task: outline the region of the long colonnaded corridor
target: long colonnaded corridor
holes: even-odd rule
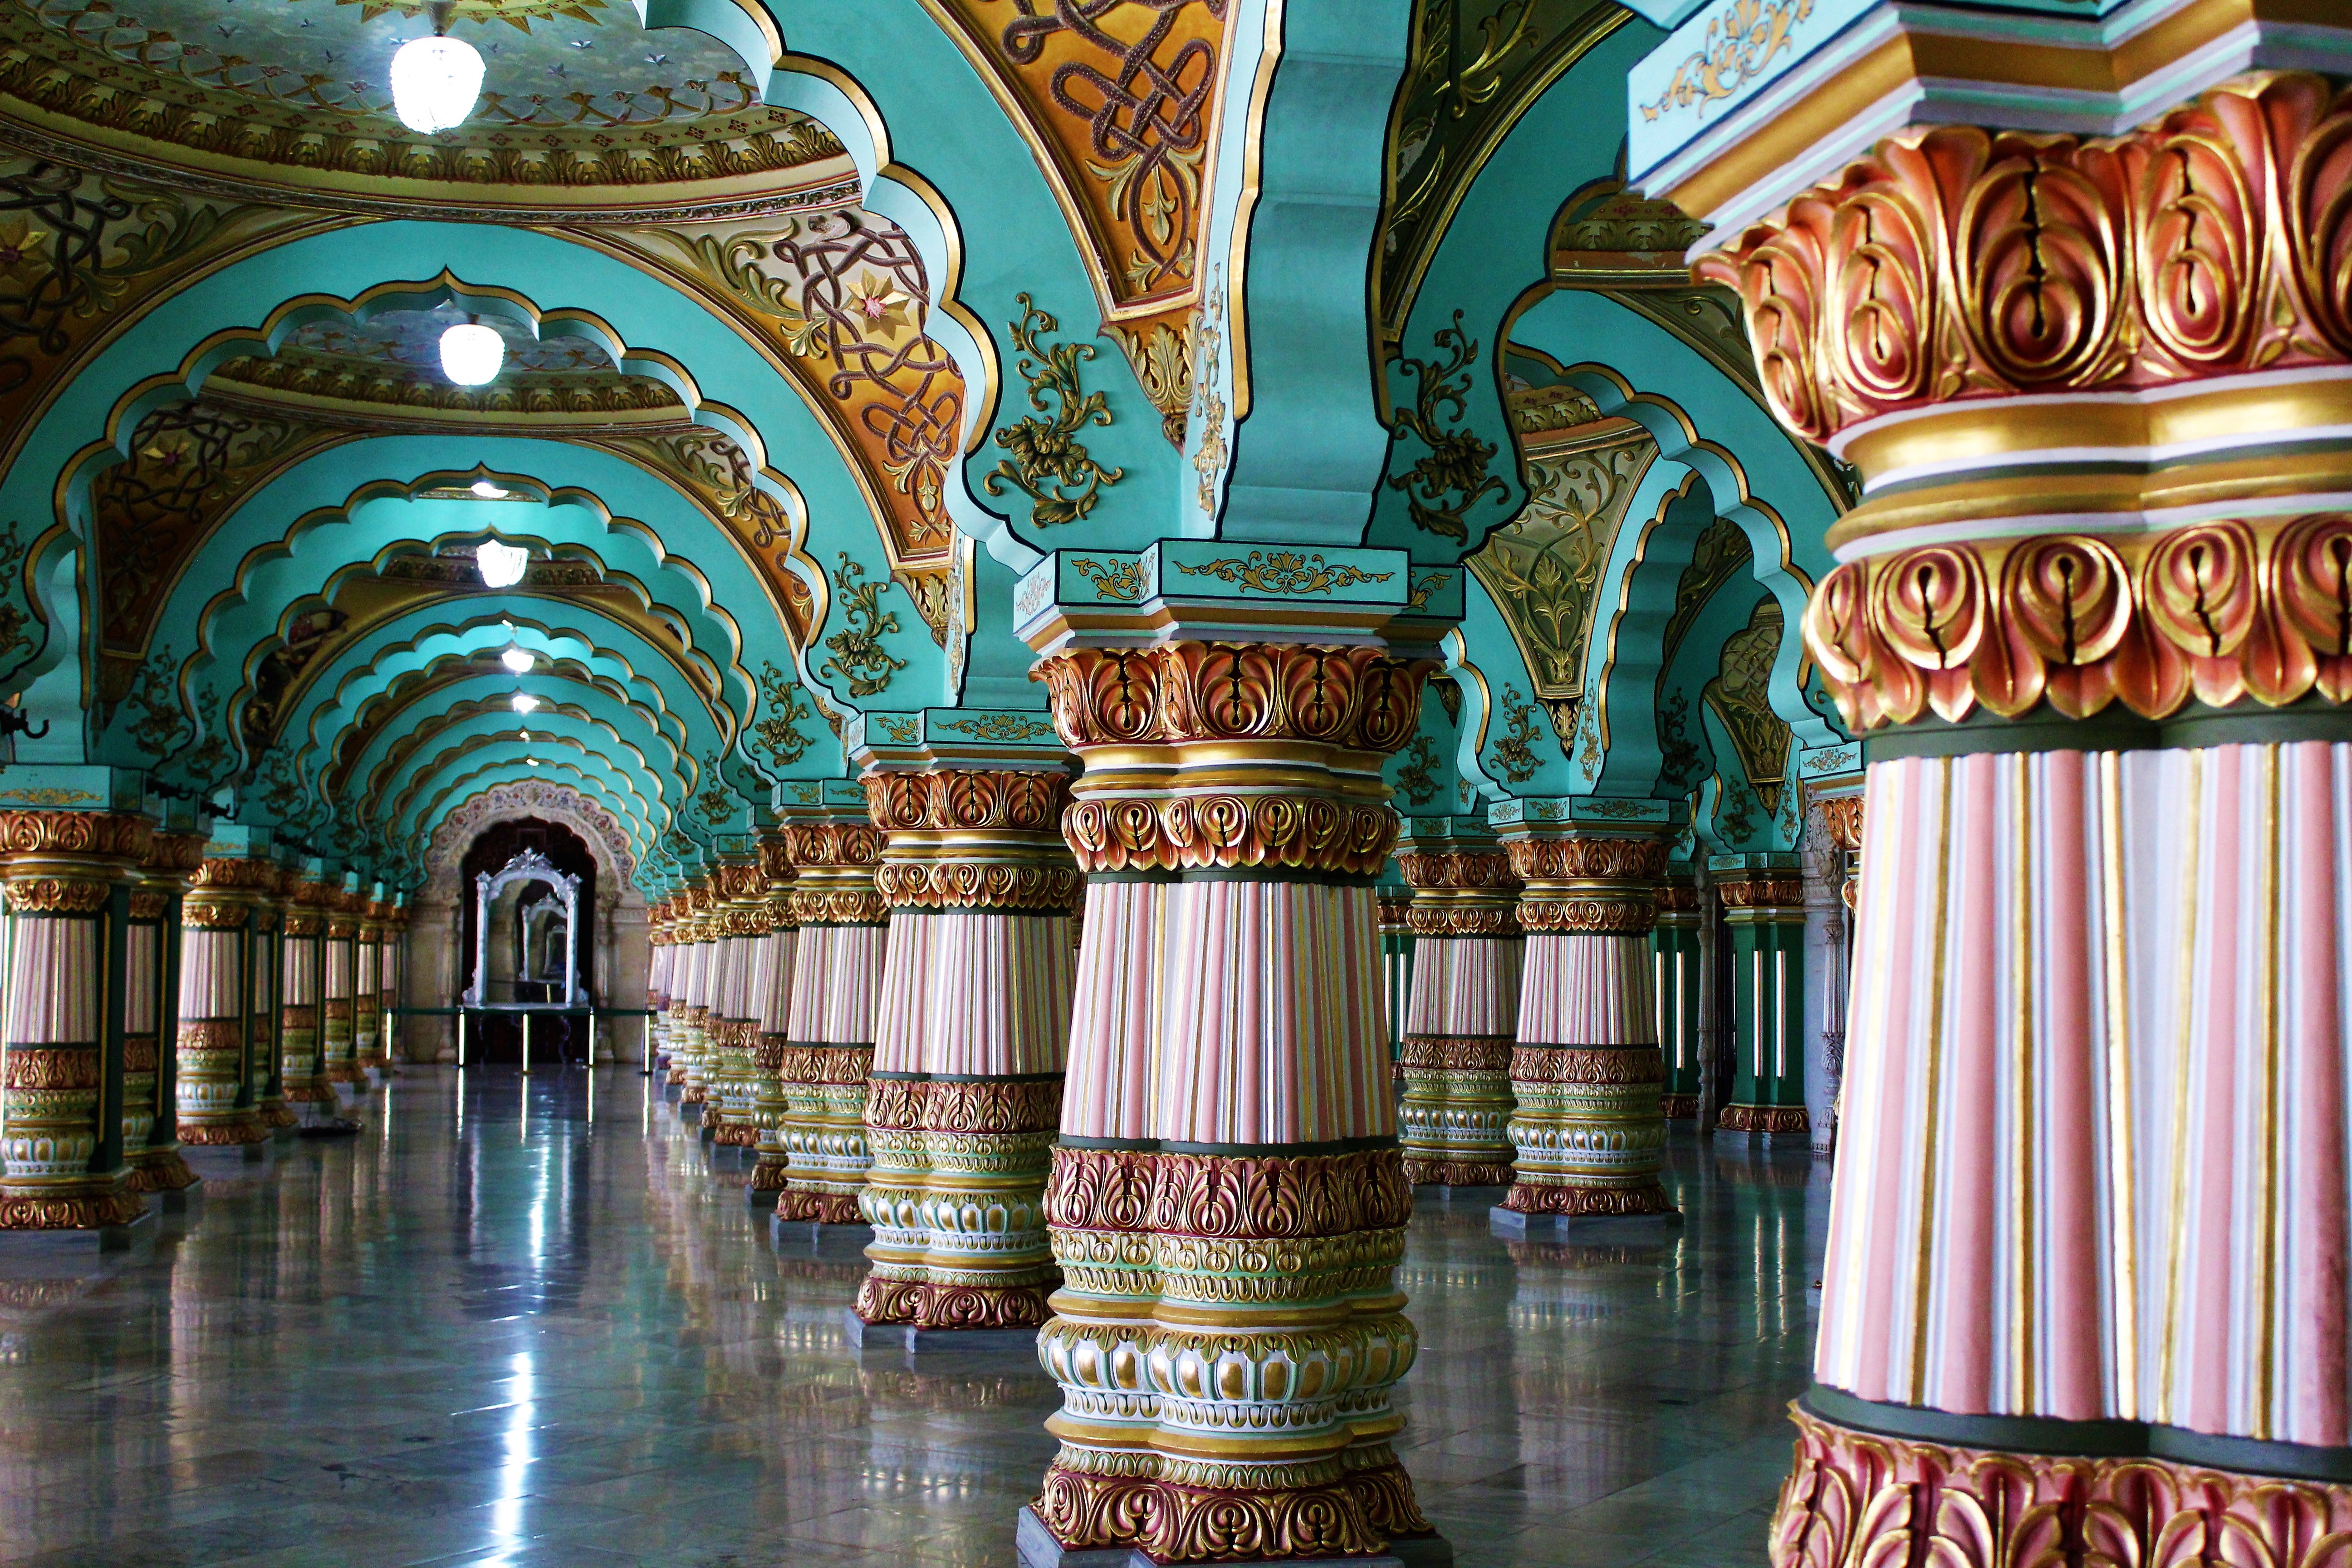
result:
[[[202,1205],[169,1220],[152,1247],[87,1272],[10,1262],[0,1301],[0,1561],[14,1568],[392,1568],[396,1563],[526,1568],[823,1568],[829,1564],[1012,1565],[1013,1518],[1054,1450],[1040,1425],[1059,1396],[1026,1348],[921,1357],[849,1347],[842,1321],[866,1272],[858,1226],[771,1240],[766,1213],[741,1201],[740,1158],[684,1124],[653,1081],[623,1066],[586,1070],[410,1068],[360,1109],[368,1125],[355,1141],[292,1142],[247,1167],[208,1164]],[[1410,1468],[1461,1568],[1740,1568],[1764,1563],[1765,1522],[1789,1459],[1786,1402],[1804,1386],[1827,1203],[1826,1171],[1803,1153],[1711,1152],[1678,1138],[1664,1176],[1686,1222],[1609,1242],[1506,1242],[1480,1203],[1419,1197],[1401,1271],[1424,1340],[1407,1393]]]

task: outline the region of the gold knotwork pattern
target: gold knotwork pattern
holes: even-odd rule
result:
[[[1846,563],[1823,579],[1806,612],[1804,635],[1848,726],[1861,732],[1934,717],[1958,722],[1978,709],[2013,719],[2044,703],[2070,719],[2095,715],[2117,701],[2144,719],[2165,719],[2193,700],[2219,709],[2248,700],[2274,708],[2313,696],[2341,705],[2352,693],[2352,512],[2319,512],[2289,519],[2221,520],[2148,535],[2059,535],[1925,547]]]
[[[2343,263],[2352,235],[2352,104],[2315,74],[2283,71],[2242,77],[2125,136],[2103,140],[1949,126],[1896,135],[1696,266],[1696,276],[1740,293],[1766,397],[1785,426],[1823,444],[1847,426],[1890,412],[1964,398],[2042,392],[2159,386],[2229,374],[2352,361],[2352,274]]]
[[[1031,673],[1048,686],[1057,727],[1069,748],[1211,740],[1298,740],[1388,755],[1405,742],[1416,727],[1421,684],[1434,662],[1397,660],[1370,647],[1181,642],[1143,648],[1077,648],[1042,659]]]
[[[14,912],[66,915],[89,915],[105,907],[111,889],[107,882],[49,877],[7,881],[4,892],[8,909]]]

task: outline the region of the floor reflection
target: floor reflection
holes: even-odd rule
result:
[[[151,1250],[89,1270],[0,1245],[0,1563],[173,1568],[499,1564],[500,1568],[1012,1563],[1012,1520],[1051,1454],[1052,1384],[1019,1352],[937,1361],[852,1351],[840,1324],[864,1271],[860,1236],[800,1230],[778,1247],[742,1194],[749,1161],[709,1147],[634,1070],[412,1069],[369,1102],[359,1139],[282,1145],[265,1162],[207,1160],[202,1205],[169,1221]],[[1827,1202],[1825,1173],[1801,1153],[1754,1157],[1678,1136],[1670,1173],[1685,1225],[1507,1243],[1488,1227],[1489,1192],[1418,1202],[1402,1276],[1424,1345],[1406,1392],[1409,1468],[1464,1566],[1762,1564],[1764,1519],[1790,1453],[1782,1405],[1804,1382]]]

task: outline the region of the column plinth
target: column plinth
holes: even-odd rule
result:
[[[1515,1103],[1508,1077],[1516,1038],[1522,952],[1517,910],[1518,881],[1500,844],[1489,832],[1436,837],[1415,833],[1423,819],[1412,821],[1396,857],[1413,898],[1405,920],[1415,946],[1402,1037],[1402,1070],[1406,1088],[1398,1117],[1406,1178],[1412,1184],[1509,1185],[1515,1152],[1507,1131]]]
[[[1048,1293],[1058,1281],[1042,1202],[1060,1111],[1073,973],[1067,916],[1080,882],[1058,832],[1068,781],[1062,772],[943,767],[931,771],[867,770],[868,817],[888,836],[875,882],[891,917],[865,1126],[873,1161],[858,1206],[876,1234],[856,1310],[866,1322],[939,1330],[1032,1328],[1046,1321]]]
[[[1772,1528],[1774,1561],[2324,1562],[2352,1518],[2352,1313],[2345,1215],[2352,1178],[2352,1003],[2340,981],[2352,810],[2352,644],[2343,609],[2352,559],[2352,300],[2345,288],[2352,102],[2321,77],[2280,70],[2226,80],[2120,137],[1919,125],[1881,142],[1747,228],[1719,227],[1699,275],[1739,289],[1766,394],[1782,425],[1857,466],[1865,499],[1831,531],[1841,563],[1817,584],[1803,621],[1807,647],[1867,762],[1843,1099],[1813,1388],[1801,1402],[1798,1460]],[[2172,61],[2174,37],[2086,61],[2121,84],[2159,68],[2197,83],[2222,55]],[[1820,132],[1755,110],[1727,147]]]
[[[873,881],[882,837],[862,817],[821,808],[793,811],[783,828],[794,873],[792,910],[799,929],[777,1074],[784,1104],[778,1135],[786,1157],[785,1182],[774,1212],[783,1219],[840,1225],[860,1221],[858,1201],[871,1161],[865,1120],[877,1005],[887,941],[887,908]]]
[[[1134,1548],[1160,1562],[1268,1561],[1374,1554],[1400,1538],[1432,1535],[1392,1446],[1403,1422],[1390,1401],[1418,1345],[1393,1279],[1412,1198],[1396,1138],[1375,887],[1399,828],[1380,768],[1413,729],[1424,666],[1370,647],[1170,642],[1142,648],[1063,647],[1040,661],[1064,743],[1086,761],[1063,831],[1088,881],[1062,1125],[1045,1202],[1063,1279],[1040,1339],[1040,1360],[1063,1387],[1063,1409],[1047,1422],[1060,1444],[1035,1507],[1039,1522],[1067,1549]]]
[[[6,898],[12,922],[7,984],[0,1015],[6,1047],[5,1079],[0,1079],[0,1229],[75,1229],[129,1223],[144,1210],[122,1155],[123,1062],[120,1016],[108,1017],[109,923],[127,911],[116,891],[148,853],[153,826],[142,816],[102,813],[0,811],[0,896]]]
[[[1655,886],[1664,874],[1667,846],[1654,837],[1553,830],[1523,824],[1505,838],[1512,868],[1525,884],[1518,911],[1526,942],[1517,1044],[1511,1056],[1510,1088],[1517,1105],[1508,1128],[1515,1151],[1514,1181],[1502,1206],[1517,1214],[1621,1217],[1675,1212],[1659,1179],[1664,1163],[1664,1063],[1657,1037],[1651,935],[1655,922]]]

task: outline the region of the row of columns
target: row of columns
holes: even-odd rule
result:
[[[336,1070],[331,1028],[323,1049],[317,1027],[321,973],[346,1017],[375,1021],[395,980],[399,913],[355,890],[303,879],[238,834],[158,833],[152,819],[131,812],[0,811],[0,890],[8,919],[0,1021],[6,1066],[0,1079],[0,1229],[90,1228],[137,1220],[148,1194],[182,1191],[198,1181],[182,1149],[255,1145],[298,1126],[297,1105],[336,1105],[333,1081],[365,1083],[365,1075]]]

